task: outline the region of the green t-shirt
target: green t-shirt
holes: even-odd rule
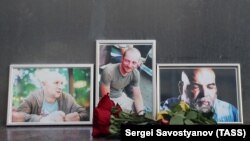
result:
[[[116,98],[121,96],[124,89],[124,88],[130,84],[131,86],[135,86],[135,87],[139,86],[140,76],[139,71],[136,69],[129,73],[125,76],[122,76],[119,70],[119,67],[120,63],[116,64],[108,64],[104,69],[102,73],[101,79],[101,83],[102,83],[109,87],[110,85],[110,97],[112,98]]]

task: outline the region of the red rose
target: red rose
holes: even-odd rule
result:
[[[107,95],[103,96],[99,102],[97,107],[94,110],[93,125],[92,136],[95,137],[105,136],[110,134],[109,128],[111,123],[110,122],[111,113],[112,107],[115,107],[114,101],[110,100],[108,93]],[[119,105],[115,106],[120,109],[121,109]]]
[[[103,126],[109,126],[110,124],[110,118],[111,112],[107,110],[104,110],[99,108],[95,108],[94,111],[94,116],[93,114],[94,118],[94,125]]]
[[[118,103],[117,103],[115,107],[113,107],[112,111],[112,115],[114,115],[117,119],[119,116],[120,112],[122,112],[122,109]]]
[[[99,102],[97,108],[103,109],[106,110],[111,111],[112,107],[116,105],[115,104],[112,100],[110,100],[109,94],[108,94],[104,96],[103,96]]]
[[[163,119],[160,120],[160,124],[163,125],[169,125],[170,123],[170,121],[163,118]]]

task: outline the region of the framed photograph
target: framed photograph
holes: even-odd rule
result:
[[[156,51],[156,40],[97,40],[96,45],[96,104],[97,105],[101,97],[109,93],[111,100],[120,105],[123,111],[132,112],[140,114],[146,114],[147,117],[154,119],[156,115]]]
[[[213,118],[219,123],[242,124],[243,122],[242,98],[241,89],[241,85],[240,64],[157,64],[157,105],[157,111],[165,110],[170,108],[178,102],[182,100],[188,103],[192,107],[205,112],[207,110],[214,110]]]
[[[7,122],[7,126],[18,125],[88,125],[92,124],[93,112],[93,64],[55,64],[51,65],[39,64],[10,64],[9,85],[8,101]]]

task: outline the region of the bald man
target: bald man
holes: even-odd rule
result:
[[[107,95],[105,94],[110,94],[110,97],[114,102],[119,104],[123,110],[127,111],[131,111],[135,112],[139,114],[143,114],[144,113],[144,109],[142,97],[141,92],[139,85],[140,81],[140,74],[138,70],[137,69],[140,64],[141,55],[139,51],[135,48],[129,48],[123,54],[121,63],[107,65],[103,71],[101,76],[100,87],[100,91],[102,96]],[[132,86],[133,99],[129,98],[125,92],[124,93],[124,88],[129,85]]]
[[[44,123],[57,122],[80,121],[88,120],[89,117],[85,108],[77,104],[73,97],[69,94],[63,92],[64,84],[65,86],[66,81],[65,77],[61,74],[55,71],[43,71],[43,70],[39,72],[39,79],[42,85],[42,89],[32,92],[21,104],[17,109],[13,109],[12,114],[12,118],[13,122],[40,122]]]
[[[163,105],[161,106],[161,110],[165,110],[171,107],[177,103],[181,100],[182,100],[188,103],[191,107],[203,112],[208,112],[212,110],[213,109],[214,110],[214,114],[213,118],[218,122],[238,122],[239,120],[238,109],[236,108],[231,104],[227,102],[217,99],[217,92],[216,79],[215,72],[210,68],[198,68],[194,69],[188,69],[183,71],[181,75],[181,80],[179,83],[179,88],[180,96],[177,98],[173,98],[167,99]]]

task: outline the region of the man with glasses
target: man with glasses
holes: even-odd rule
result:
[[[181,81],[180,81],[178,86],[179,88],[180,96],[177,98],[170,98],[165,101],[163,105],[161,105],[161,110],[166,110],[177,104],[181,99],[190,105],[190,107],[195,108],[200,111],[203,112],[208,112],[214,109],[214,113],[213,118],[218,122],[238,122],[239,120],[238,113],[238,109],[231,104],[227,102],[217,99],[217,92],[216,79],[215,72],[210,68],[197,68],[195,69],[189,69],[182,71],[181,77]]]
[[[114,102],[119,104],[123,110],[127,111],[131,111],[135,112],[139,114],[144,114],[143,101],[139,84],[140,82],[140,74],[138,70],[136,69],[138,68],[140,64],[141,54],[136,48],[128,48],[123,54],[122,58],[121,63],[107,65],[103,71],[101,76],[100,87],[100,91],[102,96],[107,95],[105,94],[110,94],[110,97]],[[133,93],[132,99],[124,92],[124,88],[128,86],[129,84],[131,87],[132,95]]]

